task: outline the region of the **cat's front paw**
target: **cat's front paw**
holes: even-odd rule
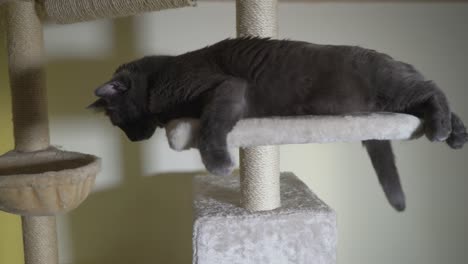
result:
[[[235,165],[228,151],[226,150],[208,150],[204,151],[200,150],[201,156],[202,156],[202,160],[207,170],[211,173],[215,175],[222,176],[227,176],[231,174],[234,169]]]

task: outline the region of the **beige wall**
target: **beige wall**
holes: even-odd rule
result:
[[[131,144],[101,116],[94,115],[84,109],[93,99],[92,90],[107,78],[119,63],[145,54],[160,53],[176,54],[201,47],[235,34],[234,3],[229,3],[200,2],[199,7],[160,12],[131,19],[107,20],[68,26],[50,26],[46,28],[46,44],[49,60],[48,75],[52,141],[65,148],[100,155],[105,161],[94,192],[81,207],[68,215],[59,218],[61,263],[85,264],[92,263],[189,263],[191,258],[191,214],[190,171],[203,169],[196,151],[177,153],[170,150],[161,131],[148,142]],[[293,171],[339,213],[339,264],[378,263],[422,263],[426,264],[461,263],[468,260],[468,195],[465,189],[468,184],[466,168],[468,149],[453,151],[443,144],[434,144],[423,139],[413,142],[395,142],[395,150],[408,202],[407,213],[395,213],[386,202],[367,157],[359,143],[343,144],[283,146],[281,168],[287,171]],[[468,122],[467,90],[468,46],[468,4],[316,3],[281,3],[280,8],[280,37],[323,43],[359,45],[376,49],[413,64],[442,87],[457,112]]]

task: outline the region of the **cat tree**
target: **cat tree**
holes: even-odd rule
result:
[[[196,176],[194,182],[194,208],[195,214],[193,239],[194,255],[193,262],[198,264],[225,263],[335,263],[336,254],[336,221],[334,212],[314,195],[297,177],[290,173],[279,174],[279,144],[357,141],[371,139],[408,139],[417,135],[421,124],[416,117],[397,114],[373,114],[367,115],[340,117],[309,117],[250,119],[240,121],[228,136],[229,147],[240,147],[241,164],[240,177]],[[21,215],[23,231],[25,259],[27,264],[53,264],[58,262],[56,227],[54,215],[67,212],[77,207],[88,196],[100,167],[100,159],[92,155],[59,150],[50,146],[46,97],[42,27],[42,20],[65,24],[103,18],[134,15],[142,12],[195,5],[191,0],[11,0],[5,3],[10,82],[12,97],[15,149],[0,157],[0,210]],[[277,28],[277,0],[236,0],[238,36],[249,35],[275,37]],[[170,145],[177,151],[197,146],[198,120],[178,120],[171,123],[166,129]]]
[[[420,119],[410,115],[381,113],[376,114],[345,116],[314,116],[263,118],[246,119],[239,121],[228,135],[227,141],[229,147],[240,147],[240,177],[223,177],[202,175],[194,177],[194,187],[193,263],[202,264],[234,263],[239,264],[281,264],[285,263],[308,264],[329,264],[336,263],[337,230],[335,213],[312,192],[293,173],[279,173],[279,144],[290,144],[361,141],[373,139],[408,139],[419,136],[421,131]],[[277,0],[236,0],[237,36],[277,37]],[[197,146],[199,120],[191,119],[175,120],[166,126],[166,134],[171,147],[179,151]]]
[[[58,264],[56,220],[54,215],[67,212],[77,207],[88,195],[94,183],[94,179],[100,168],[100,159],[91,155],[59,150],[50,146],[45,81],[42,23],[45,20],[58,23],[72,23],[106,17],[114,17],[135,14],[144,11],[151,11],[174,7],[180,7],[194,4],[189,0],[169,0],[165,1],[123,0],[43,0],[39,1],[12,0],[5,4],[5,14],[8,49],[10,84],[12,100],[15,149],[0,157],[0,210],[21,215],[23,234],[25,264]]]

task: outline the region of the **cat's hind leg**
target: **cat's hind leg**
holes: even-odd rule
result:
[[[438,89],[432,93],[434,94],[426,100],[423,104],[424,111],[425,133],[428,139],[432,141],[445,141],[449,137],[452,130],[451,114],[448,102],[444,94],[437,88],[434,89]]]
[[[425,133],[426,137],[431,141],[446,141],[449,137],[452,131],[452,113],[451,113],[448,101],[440,89],[431,81],[422,81],[408,90],[402,101],[407,101],[399,105],[405,105],[401,108],[406,112],[417,116],[424,119]]]
[[[225,81],[208,93],[207,103],[203,110],[201,118],[201,128],[198,146],[203,162],[207,170],[211,173],[222,176],[231,174],[234,167],[234,163],[230,155],[227,144],[227,135],[242,116],[245,110],[245,92],[247,85],[245,81],[233,78]]]
[[[445,141],[451,148],[456,149],[462,148],[464,144],[468,141],[468,134],[465,126],[461,120],[456,114],[451,112],[447,98],[437,86],[432,81],[424,81],[415,86],[413,92],[409,98],[418,98],[415,100],[411,101],[408,112],[424,119],[425,134],[428,139],[432,141]]]

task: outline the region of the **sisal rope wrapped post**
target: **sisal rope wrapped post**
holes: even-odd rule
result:
[[[60,24],[67,24],[93,20],[103,18],[112,18],[135,15],[144,12],[157,11],[165,9],[174,8],[193,6],[196,4],[195,0],[39,0],[38,8],[43,17]]]
[[[276,209],[281,206],[280,194],[279,161],[279,146],[259,146],[257,147],[240,148],[240,155],[241,193],[241,203],[244,208],[253,211],[260,211]]]
[[[281,206],[280,192],[279,151],[279,146],[260,146],[258,147],[246,147],[240,149],[240,165],[241,203],[244,208],[251,211],[259,211],[272,210]],[[277,0],[236,0],[237,29],[237,36],[243,36],[276,37],[277,33]]]
[[[239,37],[244,36],[275,37],[276,37],[278,28],[277,17],[277,0],[236,0],[236,14],[237,34]]]
[[[58,263],[57,237],[56,228],[56,220],[55,216],[35,216],[31,217],[27,216],[22,216],[23,241],[25,248],[25,264],[54,264]]]
[[[47,112],[47,105],[45,83],[44,60],[42,28],[41,22],[36,14],[34,1],[15,1],[7,4],[7,35],[9,68],[10,84],[12,96],[12,107],[14,128],[15,146],[16,150],[22,152],[30,152],[44,149],[49,146],[49,132]]]
[[[12,104],[15,144],[15,150],[19,152],[30,152],[43,150],[49,147],[49,133],[45,83],[44,58],[42,25],[40,19],[36,13],[34,1],[15,1],[8,3],[7,11],[7,34],[10,83],[13,100]],[[22,221],[25,264],[54,264],[58,263],[56,224],[54,216],[23,216]]]

